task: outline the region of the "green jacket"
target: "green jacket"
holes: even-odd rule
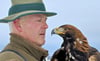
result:
[[[35,45],[35,44],[32,43],[27,40],[26,40],[19,36],[15,34],[11,34],[11,38],[10,39],[11,41],[10,42],[6,47],[0,54],[0,61],[42,61],[42,59],[48,55],[48,54],[47,50],[44,50],[44,49],[40,47]]]

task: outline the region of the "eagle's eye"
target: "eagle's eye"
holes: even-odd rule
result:
[[[59,28],[58,31],[63,32],[64,30],[64,28]]]

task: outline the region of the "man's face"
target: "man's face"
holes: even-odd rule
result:
[[[36,45],[42,46],[45,42],[45,36],[46,30],[48,27],[47,23],[46,22],[47,18],[46,15],[42,14],[32,14],[34,15],[29,15],[21,17],[20,19],[21,29],[21,33],[23,34],[24,38],[25,38],[29,40],[33,43],[38,44]]]

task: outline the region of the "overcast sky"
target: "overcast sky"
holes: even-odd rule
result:
[[[100,26],[99,28],[100,24],[100,0],[43,0],[45,4],[47,11],[49,11],[58,13],[58,15],[51,17],[49,17],[47,22],[49,27],[47,30],[46,39],[46,43],[43,47],[48,50],[49,50],[49,55],[52,55],[54,51],[58,49],[58,47],[59,49],[62,42],[61,36],[60,38],[58,35],[55,35],[51,36],[51,30],[54,28],[64,24],[70,24],[75,26],[79,29],[80,29],[82,33],[86,36],[90,45],[96,48],[100,51]],[[4,24],[0,23],[0,50],[2,50],[6,44],[7,45],[9,42],[9,28],[8,24]],[[2,0],[0,3],[0,19],[2,19],[2,18],[7,16],[9,7],[11,6],[11,4],[10,0]]]

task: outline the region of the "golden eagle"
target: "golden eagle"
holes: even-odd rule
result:
[[[61,46],[61,48],[60,48],[54,52],[53,57],[52,55],[51,61],[100,61],[100,54],[96,48],[92,47],[88,44],[87,38],[83,35],[81,31],[74,26],[72,25],[67,24],[63,25],[59,27],[52,30],[52,34],[56,34],[62,37],[63,38],[63,42]]]

